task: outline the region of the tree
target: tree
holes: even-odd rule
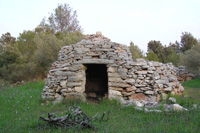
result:
[[[200,43],[198,43],[189,50],[188,50],[184,53],[181,55],[180,60],[180,64],[186,66],[186,68],[195,74],[200,74]]]
[[[77,19],[77,12],[72,10],[68,4],[59,4],[57,8],[56,7],[55,12],[50,15],[48,19],[49,25],[49,27],[53,30],[54,30],[55,34],[57,32],[63,32],[68,33],[77,31],[81,32],[82,30],[80,25],[79,27],[79,21]]]
[[[160,61],[157,55],[151,50],[147,53],[147,55],[146,59],[150,61],[155,61],[159,62]]]
[[[50,26],[50,25],[46,23],[46,19],[44,17],[41,22],[35,29],[35,33],[38,34],[41,32],[44,32],[48,34],[53,34],[54,32],[53,28],[52,30]]]
[[[181,48],[181,51],[184,52],[190,49],[194,46],[198,44],[198,40],[195,38],[194,38],[192,34],[188,32],[183,32],[185,33],[182,33],[180,44]]]
[[[138,58],[142,58],[143,56],[142,52],[136,44],[135,46],[133,42],[131,42],[129,48],[132,55],[133,60],[136,60]]]
[[[26,60],[28,62],[29,60],[33,60],[31,59],[34,54],[36,48],[34,39],[35,35],[35,32],[31,31],[25,31],[22,33],[20,33],[20,35],[17,39],[17,46],[22,55],[23,60]]]
[[[171,49],[170,53],[167,55],[167,58],[166,63],[172,62],[170,63],[172,63],[176,66],[178,66],[179,60],[179,53],[178,55],[174,49]]]
[[[156,54],[159,59],[159,61],[163,62],[163,64],[166,60],[165,51],[164,50],[164,46],[160,43],[162,42],[158,41],[153,40],[149,42],[148,45],[148,52],[153,51],[154,53],[155,54]]]
[[[57,59],[58,53],[62,45],[63,46],[65,41],[57,39],[55,35],[53,34],[46,34],[43,32],[42,32],[35,36],[35,40],[36,50],[34,54],[34,60],[37,65],[39,73],[41,73],[41,76],[44,76],[48,70],[48,69],[53,62],[54,61]]]
[[[16,38],[11,36],[12,35],[8,32],[4,34],[3,33],[0,39],[0,45],[5,45],[10,44],[14,45],[16,40]]]

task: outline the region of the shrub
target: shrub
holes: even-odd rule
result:
[[[185,52],[185,53],[181,55],[180,60],[180,64],[186,66],[186,68],[192,72],[197,75],[198,74],[200,73],[200,59],[199,61],[200,57],[200,51],[199,53],[200,49],[200,44],[199,44],[197,45],[196,45],[189,50]]]

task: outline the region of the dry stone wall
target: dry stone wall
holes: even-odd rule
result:
[[[194,79],[194,78],[197,76],[187,70],[185,66],[179,66],[177,70],[178,72],[177,71],[178,77],[178,81],[185,81]]]
[[[176,73],[176,68],[171,64],[164,64],[156,62],[152,62],[142,59],[138,59],[134,62],[132,58],[131,54],[127,46],[118,43],[112,42],[107,38],[103,36],[99,31],[97,34],[90,35],[78,43],[67,46],[63,46],[59,53],[59,57],[57,61],[53,63],[46,80],[45,86],[42,93],[42,98],[52,98],[56,99],[62,97],[70,98],[74,97],[84,100],[91,95],[95,98],[99,94],[91,93],[86,93],[86,83],[87,79],[86,73],[88,64],[101,64],[105,65],[107,69],[107,73],[108,83],[107,93],[104,94],[103,98],[114,98],[128,100],[133,100],[131,99],[150,101],[154,102],[159,101],[161,97],[166,98],[168,93],[177,94],[182,94],[184,91],[184,89],[177,80]]]

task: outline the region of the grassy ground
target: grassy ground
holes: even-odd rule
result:
[[[200,109],[194,110],[187,112],[176,112],[150,113],[145,113],[142,111],[138,111],[131,107],[122,107],[118,102],[109,100],[103,101],[99,104],[90,103],[77,101],[67,101],[65,100],[61,103],[55,105],[46,103],[46,100],[41,99],[41,92],[45,82],[39,81],[20,86],[0,89],[0,132],[67,132],[121,132],[125,133],[134,132],[192,132],[200,132]],[[94,116],[98,111],[100,115],[105,111],[110,110],[110,119],[107,123],[106,121],[92,123],[99,129],[95,131],[89,130],[82,130],[78,128],[72,129],[56,129],[49,127],[44,123],[39,124],[38,119],[40,116],[47,117],[47,113],[54,113],[59,116],[64,115],[63,113],[68,110],[69,106],[74,105],[81,106],[82,111],[90,116]],[[199,85],[200,79],[192,81],[183,83],[186,89],[186,95],[194,97],[193,96],[197,90],[199,95]],[[195,102],[199,99],[195,96]],[[192,102],[187,102],[190,104]],[[192,89],[192,93],[190,92]]]
[[[185,95],[189,97],[190,97],[196,101],[200,102],[200,78],[198,78],[196,79],[184,82],[181,84],[184,86],[185,90]]]

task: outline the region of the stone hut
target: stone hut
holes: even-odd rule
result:
[[[132,59],[132,56],[127,46],[118,43],[112,42],[107,38],[103,36],[100,32],[95,33],[97,34],[89,35],[84,39],[78,43],[67,46],[62,47],[59,53],[58,60],[53,63],[46,80],[45,86],[42,93],[42,98],[51,98],[55,99],[61,97],[69,98],[73,97],[78,98],[85,100],[88,98],[102,99],[104,98],[129,100],[132,99],[149,101],[154,102],[161,100],[161,96],[165,99],[168,93],[177,94],[183,94],[184,89],[177,80],[176,73],[176,68],[171,64],[164,64],[156,62],[150,62],[143,59],[138,59],[134,62]]]

